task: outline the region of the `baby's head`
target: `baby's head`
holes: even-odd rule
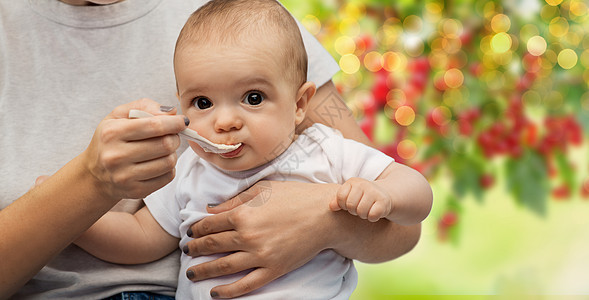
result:
[[[190,127],[215,143],[233,144],[242,143],[240,149],[224,155],[206,153],[196,144],[190,145],[200,156],[225,170],[246,170],[260,165],[274,158],[285,150],[293,140],[295,127],[304,119],[307,103],[316,90],[314,84],[306,81],[307,57],[298,26],[290,14],[275,0],[213,0],[204,5],[191,16],[182,30],[177,41],[174,62],[179,97],[183,113],[191,119]]]

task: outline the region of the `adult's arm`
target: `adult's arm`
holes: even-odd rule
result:
[[[308,107],[305,119],[297,130],[301,132],[315,123],[320,123],[339,130],[345,138],[351,139],[365,144],[369,146],[374,147],[372,143],[359,127],[352,113],[346,105],[342,97],[331,80],[326,83],[317,89],[316,93],[310,101]]]
[[[202,220],[191,227],[192,235],[195,239],[189,242],[189,255],[195,256],[227,252],[235,252],[216,260],[189,268],[187,274],[191,280],[196,281],[254,268],[252,272],[233,284],[213,288],[210,294],[222,298],[234,297],[250,292],[303,265],[325,249],[333,249],[343,256],[365,262],[374,263],[388,261],[409,252],[419,240],[421,225],[404,226],[385,220],[373,223],[343,211],[333,212],[329,210],[329,202],[335,197],[339,184],[318,184],[287,182],[259,182],[250,189],[227,202],[209,210],[213,215]],[[311,101],[306,124],[317,122],[339,129],[345,137],[369,144],[369,140],[361,131],[332,82],[328,82],[318,90],[316,95]],[[411,174],[421,176],[416,172]]]
[[[173,178],[176,159],[175,151],[180,143],[177,133],[187,127],[183,117],[170,115],[147,119],[133,120],[126,119],[129,109],[140,109],[156,114],[162,114],[159,104],[151,100],[143,99],[125,105],[119,106],[99,124],[87,149],[68,163],[53,175],[5,208],[0,211],[0,256],[3,260],[0,264],[0,298],[7,298],[21,287],[39,271],[43,266],[68,245],[81,233],[88,228],[122,198],[140,198],[163,186]],[[166,114],[175,114],[174,110]]]

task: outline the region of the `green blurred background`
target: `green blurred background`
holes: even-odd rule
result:
[[[588,0],[438,1],[408,1],[282,0],[284,4],[321,42],[339,63],[342,71],[333,79],[364,131],[383,152],[420,171],[430,180],[434,193],[434,207],[424,224],[421,241],[412,252],[392,262],[373,265],[357,263],[361,279],[352,299],[394,299],[450,295],[589,295],[589,149],[588,145],[589,119],[589,4]]]

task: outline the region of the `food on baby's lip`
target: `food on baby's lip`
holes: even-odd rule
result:
[[[220,153],[227,153],[233,151],[237,149],[242,145],[239,143],[234,145],[218,144],[214,143],[205,138],[201,136],[195,131],[191,129],[187,128],[179,133],[180,136],[192,141],[196,142],[205,152]],[[139,110],[129,110],[129,118],[142,118],[153,117],[153,115],[149,113]]]

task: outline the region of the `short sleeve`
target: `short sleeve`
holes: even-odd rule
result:
[[[353,140],[344,138],[339,131],[321,124],[315,124],[303,133],[321,147],[327,158],[330,162],[333,174],[338,178],[338,183],[342,183],[353,177],[359,177],[371,181],[375,179],[395,160],[382,152],[366,145]]]
[[[349,139],[341,138],[341,169],[342,179],[345,181],[351,178],[356,177],[362,178],[371,181],[375,179],[395,160],[378,150],[367,146],[361,143]]]
[[[176,176],[172,181],[162,188],[147,196],[144,201],[148,209],[154,218],[164,230],[174,237],[181,238],[179,230],[182,221],[179,215],[180,210],[186,205],[177,196],[177,188],[185,177],[189,170],[188,166],[192,166],[195,162],[191,162],[198,158],[193,153],[192,149],[188,147],[180,157],[176,165]]]

